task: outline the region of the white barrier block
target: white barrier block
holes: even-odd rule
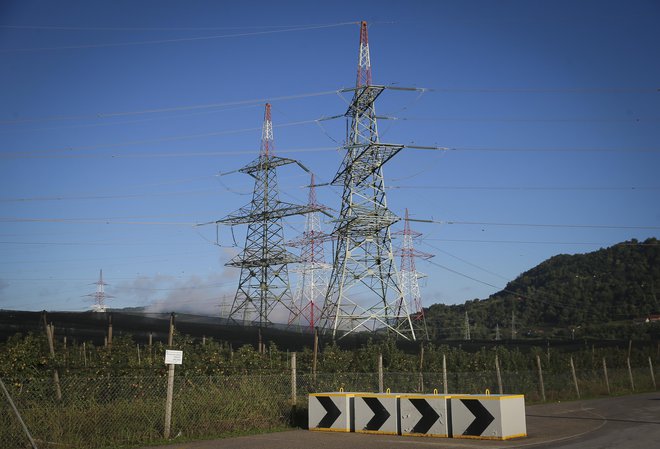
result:
[[[310,394],[308,400],[308,426],[309,430],[322,431],[351,432],[351,403],[353,399],[354,393],[334,392],[328,393],[318,393]]]
[[[402,394],[400,397],[400,431],[401,435],[414,436],[448,437],[448,420],[447,405],[450,396],[446,395],[430,394]]]
[[[527,436],[526,427],[524,395],[451,395],[450,403],[451,413],[451,429],[453,438],[493,439],[502,440]]]
[[[367,433],[397,435],[399,432],[398,399],[400,395],[387,393],[356,393],[354,400],[354,414],[355,432],[362,433]]]

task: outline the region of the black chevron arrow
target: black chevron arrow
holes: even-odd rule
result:
[[[440,417],[434,408],[424,399],[409,399],[410,401],[421,414],[422,416],[420,419],[412,429],[410,433],[415,433],[426,434],[429,430],[435,423],[438,419]]]
[[[378,398],[370,397],[362,398],[372,411],[373,411],[374,415],[364,428],[366,430],[379,430],[385,422],[390,416],[390,414],[382,404]]]
[[[483,406],[479,400],[461,399],[461,401],[475,417],[475,418],[463,433],[463,435],[480,436],[495,419],[493,415]]]
[[[341,414],[340,410],[333,402],[331,397],[325,396],[317,396],[318,401],[319,401],[326,411],[325,415],[318,424],[317,428],[330,428],[332,425]]]

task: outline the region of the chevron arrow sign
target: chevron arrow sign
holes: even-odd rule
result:
[[[355,395],[354,404],[354,412],[355,432],[368,433],[391,434],[399,434],[397,406],[398,395],[392,394],[368,393],[360,393]]]
[[[451,413],[451,429],[453,438],[467,438],[504,440],[526,436],[526,430],[524,396],[520,395],[461,395],[451,397],[450,401]]]
[[[310,430],[347,432],[351,432],[351,402],[353,399],[353,393],[333,392],[331,393],[317,393],[309,395],[308,410],[308,426]]]
[[[448,437],[447,418],[447,401],[450,396],[430,395],[401,395],[400,402],[400,426],[402,435],[412,435],[423,436],[444,437]]]

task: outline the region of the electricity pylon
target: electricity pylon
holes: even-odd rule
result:
[[[378,331],[385,330],[407,339],[416,340],[408,305],[400,287],[391,241],[390,226],[400,219],[388,209],[382,166],[404,147],[404,145],[380,143],[375,106],[375,100],[387,87],[372,84],[370,56],[366,21],[360,23],[360,42],[356,88],[341,90],[353,94],[346,116],[348,121],[347,138],[344,145],[345,155],[341,165],[331,184],[343,187],[340,213],[333,232],[335,238],[333,264],[328,291],[326,295],[322,315],[322,326],[326,332],[331,332],[333,338],[360,331]]]
[[[94,303],[92,306],[92,312],[106,312],[107,310],[105,303],[105,299],[113,298],[114,297],[105,293],[105,286],[109,285],[103,281],[103,274],[101,268],[98,281],[93,284],[97,286],[96,292],[85,296],[94,298]]]
[[[287,250],[282,227],[282,218],[294,215],[306,214],[319,209],[312,207],[283,202],[279,198],[278,182],[276,169],[283,165],[296,164],[306,171],[310,171],[296,160],[275,156],[270,104],[266,104],[262,132],[260,153],[257,159],[237,171],[254,177],[254,188],[251,203],[215,223],[230,225],[248,224],[245,246],[242,252],[224,265],[241,269],[238,287],[228,317],[232,321],[243,324],[257,324],[260,328],[273,324],[273,319],[284,323],[292,309],[293,300],[288,275],[288,264],[298,262],[299,258]],[[273,314],[279,309],[280,317]]]
[[[297,323],[300,328],[306,327],[313,331],[321,314],[323,299],[328,287],[328,273],[330,265],[325,262],[324,243],[329,240],[330,236],[322,231],[320,217],[317,210],[306,214],[305,231],[296,240],[289,242],[289,246],[300,248],[300,268],[296,270],[298,273],[297,286],[294,292],[294,298],[293,309],[289,317],[289,325]],[[317,203],[314,175],[312,173],[308,202],[308,207],[316,209],[326,209]]]
[[[415,258],[420,258],[428,260],[434,255],[417,250],[414,246],[414,240],[422,235],[421,233],[411,229],[408,209],[406,208],[405,213],[404,230],[392,233],[396,235],[401,235],[403,241],[400,249],[395,253],[401,257],[399,276],[400,278],[400,287],[404,297],[411,309],[411,314],[412,322],[418,337],[428,339],[428,333],[425,319],[425,315],[419,285],[419,279],[426,276],[422,273],[416,270]]]

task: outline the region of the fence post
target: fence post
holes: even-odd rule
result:
[[[570,364],[576,392],[577,394],[578,399],[580,399],[580,393],[574,365],[573,357],[571,355],[570,360]]]
[[[424,379],[423,372],[424,352],[424,348],[423,343],[420,343],[420,354],[419,375],[419,382],[418,389],[420,393],[423,393],[424,389]]]
[[[604,376],[606,384],[608,395],[611,395],[611,391],[610,388],[608,375],[606,361],[604,357],[602,360],[604,375]]]
[[[174,312],[171,312],[169,327],[168,340],[168,347],[172,347],[173,343],[173,339],[175,328],[175,316]]]
[[[383,368],[383,360],[382,353],[380,353],[378,359],[378,375],[379,391],[381,394],[384,390]]]
[[[503,388],[501,375],[499,361],[498,355],[496,353],[495,358],[495,364],[499,393],[499,394],[503,394]]]
[[[107,341],[107,345],[110,349],[112,347],[113,333],[112,317],[112,313],[108,313],[108,330]]]
[[[631,388],[634,393],[635,390],[634,381],[630,363],[630,358],[627,358],[627,366],[629,375],[630,385],[631,383]]]
[[[314,337],[313,356],[312,369],[313,377],[313,381],[316,382],[317,378],[317,369],[318,347],[318,329],[319,328],[315,327],[314,332]]]
[[[172,408],[173,394],[174,372],[175,364],[168,364],[167,396],[166,397],[165,421],[164,426],[164,438],[169,439],[170,434],[171,422]]]
[[[443,376],[444,394],[448,394],[447,374],[446,357],[445,353],[444,355],[443,353],[442,365],[443,371]]]
[[[542,398],[544,402],[546,401],[546,397],[545,392],[542,368],[540,357],[539,355],[536,355],[537,366],[538,368],[539,382]]]
[[[651,376],[652,381],[654,389],[655,390],[657,390],[657,387],[654,372],[652,361],[650,356],[649,355],[648,359]]]
[[[137,346],[137,356],[138,366],[142,365],[141,364],[140,349],[139,343],[135,346]]]
[[[15,405],[1,378],[0,381],[0,386],[4,393],[19,422],[21,425],[33,449],[38,449],[36,444],[31,435],[18,410]]]
[[[46,326],[46,331],[48,339],[51,360],[53,361],[55,360],[54,339],[54,327],[52,323]],[[58,370],[54,366],[53,371],[53,378],[55,386],[56,394],[56,398],[59,402],[62,398],[62,395],[60,383]]]
[[[292,403],[294,406],[297,402],[297,389],[296,366],[296,352],[292,352],[291,355],[291,397]]]

